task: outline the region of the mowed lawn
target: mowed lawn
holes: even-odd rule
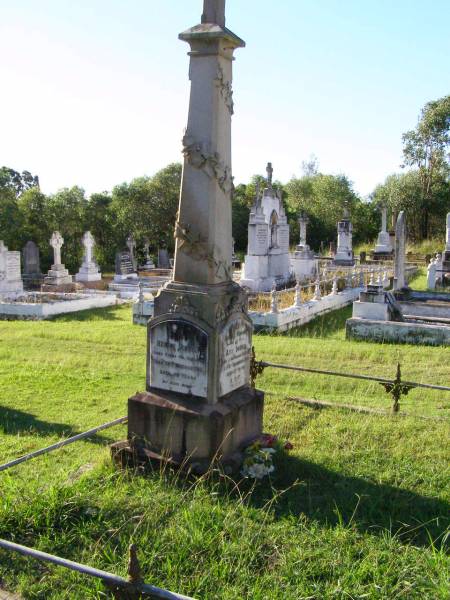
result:
[[[266,369],[257,386],[266,391],[265,430],[295,444],[290,456],[279,456],[273,479],[253,488],[245,481],[236,486],[215,473],[198,481],[167,472],[148,474],[118,471],[110,463],[108,444],[126,437],[126,426],[120,426],[0,474],[0,537],[123,575],[126,571],[127,549],[131,541],[137,544],[146,582],[201,599],[251,600],[347,598],[449,598],[449,565],[445,550],[448,541],[450,393],[416,389],[401,400],[402,416],[359,414],[337,409],[313,410],[288,399],[292,396],[388,409],[392,401],[378,383]],[[144,388],[146,330],[131,324],[131,310],[128,306],[81,313],[45,322],[0,322],[0,463],[126,414],[127,397]],[[328,316],[291,335],[255,335],[256,358],[274,362],[393,378],[399,360],[405,380],[450,385],[450,349],[346,342],[343,325],[350,313],[348,308]],[[108,597],[100,582],[0,550],[0,586],[20,591],[24,598],[81,600]]]

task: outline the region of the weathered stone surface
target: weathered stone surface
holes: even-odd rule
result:
[[[247,387],[234,393],[215,405],[208,405],[201,401],[188,398],[171,393],[141,393],[129,398],[129,411],[128,434],[130,442],[136,447],[146,447],[159,454],[172,457],[176,462],[198,463],[206,470],[214,459],[225,461],[261,434],[263,410],[263,393]]]
[[[34,278],[38,279],[42,277],[42,274],[40,268],[40,260],[39,249],[37,245],[32,241],[28,241],[25,245],[22,252],[23,256],[23,270],[25,278]]]
[[[401,211],[398,216],[396,224],[395,235],[395,248],[394,271],[394,281],[393,288],[395,291],[407,288],[405,276],[405,265],[406,243],[406,223],[404,211]]]

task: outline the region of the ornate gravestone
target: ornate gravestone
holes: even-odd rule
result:
[[[247,300],[244,292],[232,279],[231,193],[232,189],[231,163],[232,63],[234,49],[244,46],[244,42],[225,27],[224,0],[205,0],[202,23],[182,33],[179,38],[191,45],[190,61],[191,96],[188,122],[184,143],[184,164],[177,224],[174,277],[162,288],[155,300],[154,318],[148,323],[147,391],[130,398],[128,414],[128,446],[116,446],[112,452],[129,452],[132,457],[166,459],[202,472],[216,459],[236,467],[242,461],[242,449],[262,433],[263,394],[249,386],[252,325],[247,313]]]
[[[115,264],[115,275],[114,280],[117,284],[127,280],[137,280],[137,274],[135,270],[132,258],[130,254],[129,250],[124,250],[116,253]]]
[[[32,241],[28,241],[24,247],[22,252],[23,258],[23,278],[26,283],[31,284],[39,284],[43,278],[40,267],[40,258],[38,246]]]
[[[267,164],[267,184],[262,194],[257,190],[255,201],[250,213],[248,232],[248,248],[243,268],[241,285],[253,291],[268,291],[272,289],[273,284],[284,284],[289,281],[291,274],[289,251],[289,227],[282,199],[282,194],[274,189],[272,184],[273,174],[272,162]]]
[[[23,291],[23,283],[21,277],[20,252],[14,251],[9,251],[1,239],[0,242],[0,294],[9,293],[19,293]]]
[[[95,245],[95,240],[90,231],[87,231],[84,235],[82,241],[84,248],[84,255],[82,264],[79,271],[75,277],[76,281],[83,282],[92,282],[101,280],[101,274],[98,265],[93,256],[93,249]]]
[[[72,283],[72,277],[61,261],[61,249],[64,243],[64,240],[59,232],[55,230],[50,241],[50,245],[52,246],[54,253],[54,263],[48,273],[43,282],[48,285],[64,285]]]
[[[337,249],[333,261],[336,266],[354,266],[355,262],[352,247],[352,224],[350,220],[350,215],[347,203],[346,203],[342,220],[338,222],[338,236]]]

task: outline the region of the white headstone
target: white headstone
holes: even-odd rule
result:
[[[427,268],[427,289],[435,289],[436,285],[437,267],[436,259],[431,259],[431,260]]]
[[[44,279],[44,283],[50,285],[64,285],[72,283],[72,277],[61,261],[61,249],[64,243],[64,239],[58,231],[54,231],[52,235],[50,242],[54,252],[54,263]]]
[[[84,248],[84,252],[83,261],[79,271],[75,276],[75,280],[81,282],[92,282],[101,280],[101,274],[98,266],[93,256],[93,249],[95,245],[95,240],[90,231],[88,231],[83,235],[82,241]]]
[[[0,294],[11,293],[19,293],[23,291],[23,283],[21,277],[21,270],[20,261],[21,257],[20,252],[14,251],[9,251],[2,240],[0,240]]]
[[[250,213],[248,233],[248,249],[242,272],[241,285],[254,291],[269,291],[274,283],[287,283],[291,275],[289,251],[289,227],[281,193],[274,190],[272,185],[273,171],[272,163],[267,164],[267,184],[261,196],[258,188],[255,201]]]
[[[344,218],[338,222],[338,228],[337,226],[338,236],[337,249],[333,261],[335,265],[350,266],[354,266],[354,257],[352,247],[352,224],[350,220],[348,205],[346,204],[344,208]]]
[[[392,254],[392,246],[391,242],[390,235],[387,231],[387,208],[384,204],[381,208],[382,218],[382,223],[381,230],[378,236],[377,243],[374,250],[374,254],[383,255]]]

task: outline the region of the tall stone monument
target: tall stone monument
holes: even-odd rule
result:
[[[447,278],[450,273],[450,213],[448,213],[446,220],[446,244],[445,249],[442,256],[442,278],[445,283],[446,276]]]
[[[75,280],[79,282],[91,282],[100,281],[102,277],[97,263],[94,258],[93,253],[93,249],[95,245],[95,240],[90,231],[88,231],[83,235],[82,241],[84,248],[84,252],[83,261],[79,271],[75,276]]]
[[[184,160],[178,218],[175,231],[176,245],[173,279],[166,284],[155,299],[154,317],[148,323],[147,391],[129,398],[128,419],[128,449],[142,458],[166,459],[202,472],[218,459],[233,466],[240,465],[242,448],[259,436],[262,430],[263,394],[249,386],[252,339],[252,325],[247,313],[246,293],[232,281],[231,193],[233,188],[231,169],[231,116],[233,112],[232,65],[234,50],[245,45],[242,40],[225,27],[225,0],[205,0],[201,23],[180,34],[180,39],[189,43],[191,92],[187,127],[183,142]]]
[[[281,285],[288,282],[291,276],[289,249],[289,227],[282,199],[282,193],[274,190],[272,183],[273,172],[272,163],[267,164],[267,184],[261,196],[257,189],[255,201],[250,214],[248,232],[248,250],[246,255],[240,285],[253,291],[270,291],[274,285]]]
[[[405,273],[406,245],[406,223],[404,211],[401,211],[398,216],[395,229],[395,246],[394,269],[394,276],[393,287],[394,291],[399,291],[408,289],[406,282]]]
[[[23,258],[23,278],[25,282],[30,284],[42,282],[43,276],[41,272],[39,250],[38,246],[32,241],[28,241],[25,245],[22,252]]]
[[[49,243],[52,247],[54,252],[54,263],[44,279],[44,283],[48,285],[64,285],[72,283],[72,277],[61,261],[61,249],[64,243],[64,239],[58,231],[53,232],[53,233]]]
[[[19,293],[23,291],[23,283],[21,277],[21,269],[20,262],[21,256],[19,251],[9,251],[2,240],[0,240],[0,294]]]
[[[379,260],[392,257],[393,251],[391,241],[391,237],[387,229],[387,207],[383,204],[381,207],[381,211],[382,221],[381,230],[378,236],[377,243],[374,250],[374,258]]]
[[[338,234],[337,250],[333,261],[336,266],[354,266],[355,262],[352,247],[352,224],[350,220],[350,215],[347,203],[345,203],[343,219],[338,222],[337,232]]]
[[[318,273],[318,261],[314,256],[314,254],[307,243],[307,239],[306,235],[309,218],[303,210],[300,214],[298,219],[300,234],[299,244],[296,246],[296,250],[294,254],[291,258],[291,264],[292,270],[298,283],[306,279],[311,279],[317,277]]]

